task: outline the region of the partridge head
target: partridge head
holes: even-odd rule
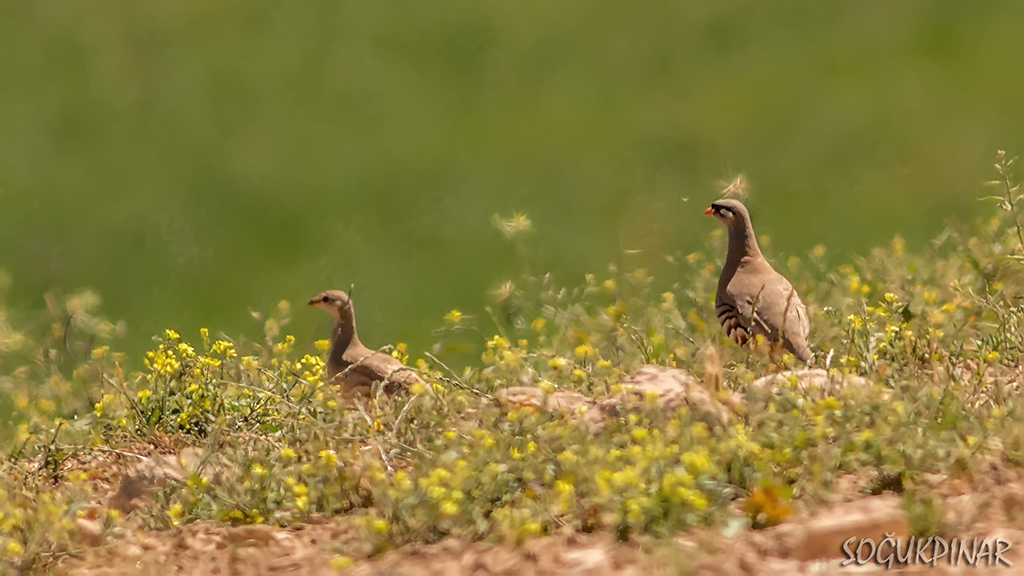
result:
[[[363,345],[359,339],[356,330],[354,307],[348,294],[339,290],[328,290],[317,295],[309,300],[308,304],[326,310],[334,319],[335,323],[330,341],[331,347],[327,362],[327,382],[340,385],[348,392],[360,393],[369,391],[375,382],[382,381],[385,393],[393,393],[403,387],[422,382],[418,375],[391,355],[372,350]]]
[[[774,349],[780,346],[805,363],[810,362],[811,354],[808,344],[809,325],[806,308],[790,282],[773,268],[763,256],[758,246],[747,208],[737,199],[722,199],[712,203],[704,213],[715,217],[725,225],[728,235],[728,249],[716,292],[715,303],[716,316],[729,338],[741,346],[747,347],[756,335],[761,335]]]

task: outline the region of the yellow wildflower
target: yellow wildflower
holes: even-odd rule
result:
[[[859,276],[855,274],[849,275],[849,287],[851,292],[857,292],[861,285]]]
[[[840,404],[836,398],[832,396],[829,396],[819,402],[819,406],[823,409],[832,410],[837,410],[840,408]]]
[[[707,498],[700,491],[684,487],[680,487],[676,489],[680,499],[698,510],[702,510],[706,508],[708,504]]]
[[[713,466],[707,455],[702,449],[698,451],[689,451],[682,454],[679,459],[680,463],[684,465],[689,473],[694,476],[700,476],[713,470]]]
[[[575,348],[574,355],[579,359],[592,359],[597,358],[598,354],[597,350],[588,344],[581,344]]]
[[[319,457],[322,463],[331,466],[337,464],[337,455],[335,451],[328,449],[324,449],[319,452]]]
[[[675,306],[675,298],[673,292],[665,292],[661,295],[662,299],[661,306],[665,309],[670,309]]]
[[[904,252],[904,240],[898,235],[893,238],[891,242],[891,248],[893,253],[898,256],[902,255]]]
[[[388,525],[386,520],[379,518],[375,518],[370,522],[370,526],[373,531],[383,534],[386,534],[388,530]]]
[[[173,525],[178,525],[180,522],[180,518],[183,512],[183,507],[180,503],[176,502],[170,506],[166,512],[166,514]]]
[[[492,339],[487,342],[486,345],[488,349],[505,349],[509,347],[509,342],[503,337],[499,335],[495,335]]]
[[[28,405],[30,400],[28,395],[22,391],[18,391],[12,394],[12,399],[14,406],[20,410],[24,410]]]
[[[339,556],[334,557],[330,560],[329,565],[332,569],[339,571],[343,570],[350,567],[354,564],[354,560],[350,557],[346,556]]]

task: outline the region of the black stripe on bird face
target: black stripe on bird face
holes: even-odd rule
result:
[[[716,204],[712,204],[711,207],[716,217],[724,217],[731,216],[733,213],[732,209],[726,206]]]

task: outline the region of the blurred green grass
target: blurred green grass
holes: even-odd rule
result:
[[[15,277],[10,303],[19,310],[39,308],[45,289],[93,287],[105,298],[107,316],[129,321],[129,350],[137,351],[166,326],[193,336],[201,325],[220,332],[258,334],[247,309],[269,310],[281,298],[298,305],[323,288],[354,286],[362,339],[370,346],[407,340],[415,357],[449,308],[478,311],[488,288],[517,269],[513,250],[489,222],[491,214],[523,210],[536,222],[531,265],[571,278],[622,259],[656,269],[665,254],[693,251],[716,225],[700,215],[725,180],[742,171],[752,185],[751,207],[758,231],[773,236],[773,252],[798,255],[823,242],[836,259],[903,235],[912,250],[939,232],[949,218],[962,220],[974,213],[996,149],[1021,150],[1024,128],[1018,35],[1024,5],[1006,0],[971,4],[949,0],[850,3],[705,1],[640,4],[601,0],[515,3],[457,0],[441,4],[349,2],[100,2],[5,2],[0,12],[0,264]],[[292,331],[299,338],[323,337],[330,323],[325,314],[296,307]],[[623,257],[622,247],[644,252]]]

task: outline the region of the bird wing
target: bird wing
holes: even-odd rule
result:
[[[345,361],[351,366],[345,376],[352,374],[351,379],[345,378],[346,385],[361,386],[370,387],[376,381],[387,380],[385,392],[391,394],[399,388],[422,382],[418,375],[399,360],[388,354],[371,350],[363,346],[349,348],[344,356]]]
[[[725,287],[721,287],[716,293],[715,309],[717,319],[729,338],[740,346],[745,346],[752,335],[750,313],[751,307],[732,293]]]
[[[342,366],[339,366],[337,370],[331,379],[331,383],[340,384],[347,389],[368,389],[377,381],[381,379],[374,369],[364,362],[357,362],[353,363],[347,362]]]
[[[738,273],[726,290],[736,302],[739,313],[749,322],[753,334],[760,334],[771,342],[780,341],[786,349],[795,355],[802,358],[807,347],[807,335],[809,330],[806,309],[791,283],[774,269],[769,269],[748,274]]]

